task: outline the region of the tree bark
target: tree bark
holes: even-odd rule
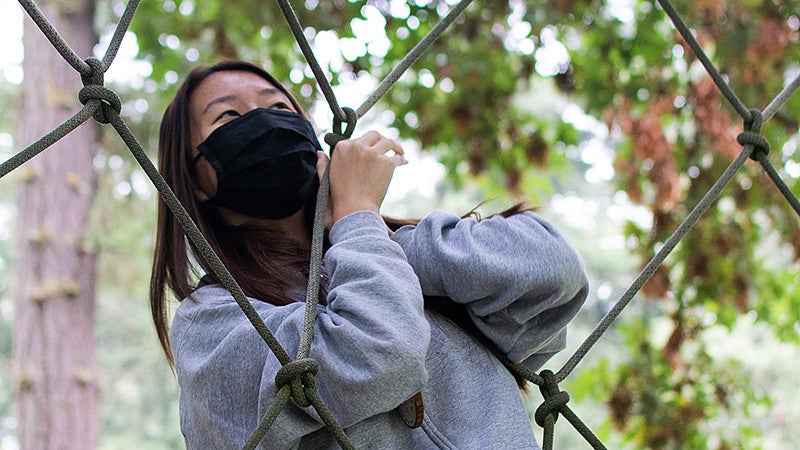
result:
[[[98,126],[91,120],[18,169],[18,247],[13,348],[18,439],[22,449],[91,449],[97,447],[99,430],[98,415],[99,392],[96,374],[94,326],[95,257],[84,242],[88,214],[96,188],[96,177],[93,166]],[[18,143],[22,146],[28,145],[63,122],[81,107],[76,95],[82,85],[80,75],[65,62],[31,20],[26,17],[23,36],[24,50],[22,97],[18,117]],[[93,26],[94,0],[52,0],[36,2],[40,9],[79,56],[90,57],[97,39]]]

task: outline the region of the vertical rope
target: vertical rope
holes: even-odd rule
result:
[[[321,264],[323,253],[323,240],[326,212],[330,186],[330,165],[328,165],[324,172],[317,195],[312,238],[311,257],[309,269],[309,277],[306,298],[306,306],[303,325],[303,330],[301,334],[296,359],[308,358],[313,337],[313,331],[316,314],[321,274]]]

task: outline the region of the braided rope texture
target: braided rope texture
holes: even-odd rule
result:
[[[104,85],[103,75],[112,63],[140,1],[129,0],[102,59],[79,57],[44,16],[32,0],[19,0],[20,4],[61,56],[80,74],[84,85],[78,95],[83,107],[66,121],[0,165],[0,178],[27,162],[92,117],[99,123],[111,125],[129,149],[185,231],[187,236],[211,265],[217,277],[233,297],[255,329],[284,367],[274,377],[279,394],[243,448],[256,448],[290,398],[300,406],[313,406],[342,448],[353,448],[345,433],[316,391],[314,377],[318,370],[316,362],[309,357],[317,304],[318,283],[311,282],[320,271],[324,217],[329,188],[328,170],[324,175],[318,196],[312,241],[311,262],[304,327],[297,355],[292,359],[259,317],[239,286],[212,249],[152,163],[121,116],[121,101],[116,93]],[[570,394],[559,389],[558,384],[571,374],[591,348],[603,335],[660,265],[716,199],[724,188],[749,158],[757,161],[796,213],[800,216],[800,202],[787,186],[769,160],[769,143],[760,133],[761,125],[772,116],[800,86],[800,76],[788,83],[763,111],[749,108],[742,103],[710,60],[669,0],[657,1],[732,107],[744,121],[744,131],[736,139],[743,149],[688,215],[580,346],[557,373],[546,369],[536,374],[498,354],[499,358],[515,371],[539,386],[544,400],[535,413],[535,422],[544,428],[544,449],[552,449],[555,423],[560,414],[566,418],[593,448],[606,448],[567,405]],[[356,110],[340,106],[304,34],[300,23],[288,0],[276,0],[333,113],[333,133],[324,137],[332,151],[338,141],[349,138],[358,119],[377,103],[400,77],[470,4],[473,0],[461,0],[391,71]]]

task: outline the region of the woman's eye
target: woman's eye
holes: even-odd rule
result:
[[[240,115],[237,111],[233,110],[226,110],[218,116],[217,120],[230,117],[239,117]]]
[[[279,102],[269,107],[272,109],[279,109],[284,110],[293,111],[293,108],[287,104],[283,102]]]

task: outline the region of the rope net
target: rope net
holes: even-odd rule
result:
[[[317,302],[318,277],[320,270],[324,216],[329,189],[328,172],[324,175],[317,200],[305,320],[298,352],[293,359],[276,339],[247,300],[241,288],[204,238],[195,224],[150,160],[121,116],[121,101],[116,93],[105,86],[103,76],[112,63],[139,4],[139,0],[128,2],[102,59],[91,57],[83,59],[73,51],[32,0],[19,0],[20,4],[57,51],[81,77],[84,85],[77,94],[83,107],[66,121],[0,165],[0,179],[43,151],[92,117],[101,124],[110,124],[120,137],[151,181],[192,242],[211,265],[215,274],[235,300],[255,329],[283,366],[274,379],[279,394],[246,443],[245,448],[256,448],[291,397],[300,407],[312,406],[341,446],[346,449],[353,448],[345,433],[316,391],[314,377],[318,369],[315,361],[309,357]],[[762,112],[744,105],[715,67],[669,0],[657,0],[675,27],[700,61],[716,85],[744,123],[744,130],[736,140],[743,147],[737,157],[696,205],[575,352],[557,372],[546,370],[536,373],[510,361],[502,354],[497,355],[511,368],[539,387],[544,400],[535,412],[534,419],[544,432],[544,449],[553,449],[554,424],[559,415],[564,416],[594,449],[606,447],[568,406],[569,394],[559,389],[559,383],[568,377],[687,233],[707,210],[748,159],[757,161],[799,217],[800,203],[767,157],[771,146],[760,133],[761,128],[800,86],[800,75],[790,81]],[[325,140],[333,148],[338,141],[350,137],[359,118],[372,108],[400,77],[470,4],[472,0],[462,0],[399,62],[357,110],[340,106],[288,0],[276,0],[333,114],[333,133],[326,135]]]

